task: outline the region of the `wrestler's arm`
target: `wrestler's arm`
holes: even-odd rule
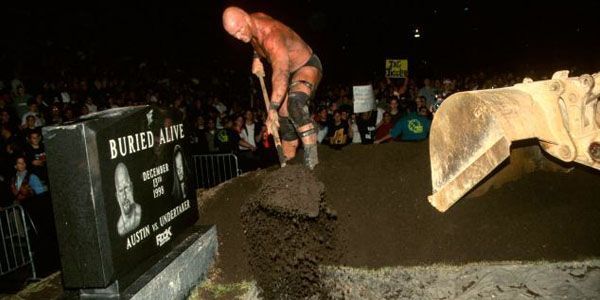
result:
[[[272,85],[271,102],[275,104],[281,105],[287,93],[290,73],[289,56],[283,36],[277,36],[269,39],[265,43],[265,48],[271,61],[272,71]]]
[[[259,77],[264,77],[265,75],[264,68],[261,61],[260,62],[260,57],[256,51],[254,51],[253,56],[252,68],[251,69],[252,74],[253,74]]]

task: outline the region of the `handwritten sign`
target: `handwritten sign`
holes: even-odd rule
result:
[[[355,113],[367,112],[375,109],[375,100],[374,93],[372,85],[363,85],[361,86],[353,86],[354,110]]]
[[[386,59],[385,67],[386,77],[391,78],[406,78],[406,77],[408,73],[408,60],[406,59]]]

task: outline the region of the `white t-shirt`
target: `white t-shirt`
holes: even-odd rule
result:
[[[251,125],[245,124],[245,125],[242,129],[240,134],[240,138],[243,139],[255,147],[256,147],[255,134],[255,123],[249,124]],[[239,148],[241,150],[249,150],[249,148],[245,147],[244,147],[240,145]]]
[[[227,107],[221,102],[217,102],[213,104],[213,107],[222,114],[223,113],[227,111]]]
[[[90,113],[97,112],[97,106],[93,104],[87,104],[86,102],[86,105]]]
[[[383,119],[383,115],[385,111],[383,108],[377,107],[377,112],[376,123],[374,124],[379,124],[381,123]]]
[[[38,127],[44,126],[44,120],[40,118],[38,113],[33,113],[35,112],[28,111],[23,115],[21,125],[26,125],[26,121],[28,116],[33,115],[35,118],[35,126]]]
[[[71,101],[70,94],[69,96],[68,92],[62,92],[60,93],[61,97],[63,103],[70,103]]]
[[[358,127],[356,123],[357,122],[352,122],[351,126],[353,135],[352,138],[352,143],[360,143],[362,142],[359,130],[358,131]]]

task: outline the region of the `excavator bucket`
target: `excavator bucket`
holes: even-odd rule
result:
[[[511,155],[511,144],[516,141],[536,138],[547,153],[565,162],[577,162],[600,170],[600,135],[598,99],[600,92],[600,73],[568,78],[568,71],[559,71],[554,74],[551,80],[539,81],[534,82],[526,78],[523,82],[512,87],[456,93],[445,100],[435,114],[430,133],[430,155],[433,193],[428,200],[439,211],[444,212],[495,169]]]
[[[499,188],[508,183],[518,180],[526,175],[537,171],[556,172],[560,172],[567,173],[573,170],[573,166],[561,163],[554,159],[550,159],[544,154],[536,139],[533,139],[511,144],[510,157],[502,163],[491,173],[479,183],[464,196],[465,199],[479,197],[491,190]]]

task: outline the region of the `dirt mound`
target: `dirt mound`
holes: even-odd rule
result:
[[[460,200],[445,213],[438,213],[426,200],[431,191],[431,177],[427,142],[414,143],[395,143],[380,145],[351,145],[338,151],[325,147],[319,147],[320,162],[313,173],[325,186],[327,205],[337,211],[335,234],[340,245],[334,251],[341,255],[339,264],[352,267],[377,268],[381,267],[426,265],[442,263],[461,265],[474,262],[517,261],[568,261],[600,256],[600,200],[600,172],[579,166],[569,173],[536,172],[496,189],[491,190],[479,197]],[[255,273],[249,265],[250,241],[245,238],[240,218],[240,207],[263,188],[264,178],[281,170],[275,168],[238,178],[222,188],[201,212],[201,223],[217,224],[220,246],[217,267],[221,269],[223,282],[236,282],[255,279]],[[273,216],[275,210],[260,208],[254,219],[268,225],[263,233],[253,233],[272,240],[273,247],[282,247],[274,242],[283,240],[288,228],[294,228],[293,217],[279,218]],[[252,220],[246,219],[244,223],[251,228]],[[319,223],[322,214],[311,222]],[[267,248],[266,253],[280,253]],[[308,238],[314,238],[313,233],[306,233]],[[294,236],[298,241],[305,237]]]
[[[336,223],[336,214],[326,206],[324,195],[324,186],[311,172],[299,165],[292,165],[266,175],[261,186],[244,205],[241,212],[242,224],[248,246],[246,255],[255,279],[262,291],[261,295],[266,299],[294,299],[325,295],[321,282],[319,264],[334,264],[340,251],[336,251],[337,244]]]
[[[300,165],[292,165],[267,174],[263,180],[263,183],[256,197],[262,207],[285,215],[290,214],[299,216],[304,215],[312,218],[317,217],[325,190],[323,183],[319,181],[308,169]]]

